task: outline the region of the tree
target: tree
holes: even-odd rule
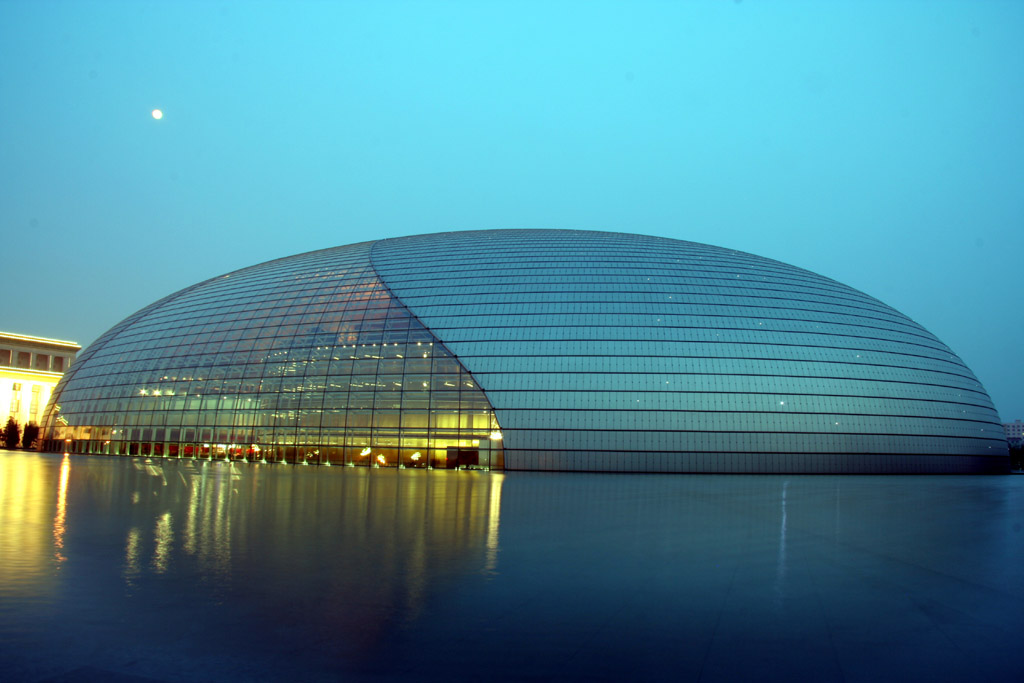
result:
[[[16,447],[20,440],[20,427],[14,419],[13,417],[9,417],[4,432],[4,446],[8,449],[12,449]]]
[[[32,422],[25,426],[23,431],[21,443],[22,443],[22,448],[29,449],[33,449],[40,432],[40,427]]]
[[[1011,467],[1012,469],[1019,470],[1024,469],[1024,445],[1019,443],[1010,446],[1009,455],[1010,453]]]

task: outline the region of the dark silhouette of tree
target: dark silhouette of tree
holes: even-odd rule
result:
[[[20,428],[14,418],[10,416],[4,429],[4,446],[8,449],[12,449],[16,447],[20,440]]]
[[[24,427],[21,441],[22,445],[22,448],[31,449],[35,447],[35,443],[38,438],[40,431],[40,427],[34,423],[30,423]]]
[[[1011,445],[1009,451],[1011,464],[1011,468],[1017,470],[1024,469],[1024,445],[1019,444],[1015,445]]]

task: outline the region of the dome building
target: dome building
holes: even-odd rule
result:
[[[44,450],[376,467],[666,472],[1007,472],[1007,444],[999,417],[983,387],[955,353],[914,321],[857,290],[799,268],[745,253],[684,241],[620,233],[556,230],[499,230],[444,233],[373,241],[291,256],[223,275],[174,293],[122,321],[82,352],[55,390],[44,420]]]

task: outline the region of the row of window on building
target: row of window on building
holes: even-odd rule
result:
[[[73,342],[10,333],[0,332],[0,419],[5,424],[10,418],[21,428],[29,424],[40,424],[46,404],[62,373],[69,368],[81,346]]]
[[[1018,419],[1011,423],[1004,423],[1003,426],[1008,442],[1013,446],[1019,446],[1024,444],[1024,422]]]
[[[16,350],[0,348],[0,366],[63,373],[68,363],[68,356]]]

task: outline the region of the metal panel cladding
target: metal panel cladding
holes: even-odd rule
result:
[[[389,290],[452,352],[486,392],[502,430],[506,469],[726,472],[904,472],[1007,471],[1006,439],[990,399],[971,371],[947,346],[912,320],[871,297],[820,275],[759,256],[685,241],[618,233],[553,230],[499,230],[435,234],[378,241],[371,252],[373,266]]]

